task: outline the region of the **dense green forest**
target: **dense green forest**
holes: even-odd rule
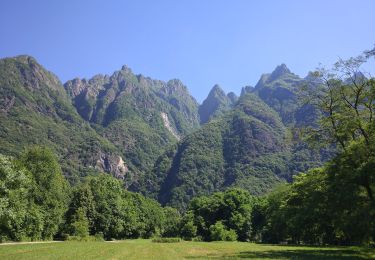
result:
[[[186,136],[179,142],[172,142],[174,132],[163,130],[161,118],[141,123],[147,105],[142,111],[132,108],[134,118],[129,118],[125,108],[143,98],[142,94],[130,102],[125,94],[118,94],[116,102],[111,107],[115,113],[101,112],[106,95],[93,96],[86,93],[84,97],[87,107],[74,111],[67,95],[58,88],[51,88],[60,85],[52,75],[39,68],[35,61],[22,57],[22,62],[1,60],[0,69],[6,71],[0,80],[18,88],[2,88],[7,98],[8,110],[2,112],[2,137],[6,137],[10,127],[16,128],[7,113],[22,114],[22,120],[30,120],[31,137],[44,132],[46,125],[37,125],[39,113],[51,116],[46,120],[62,126],[60,136],[71,127],[82,128],[82,132],[73,136],[83,143],[87,134],[92,143],[82,147],[73,143],[73,153],[66,150],[57,136],[39,146],[32,145],[18,153],[8,153],[17,143],[15,133],[11,133],[11,140],[2,143],[0,159],[0,241],[71,240],[91,240],[162,237],[180,237],[187,240],[204,241],[251,241],[271,243],[316,244],[373,244],[375,240],[375,125],[374,120],[375,98],[375,80],[361,72],[361,65],[375,56],[374,49],[358,57],[337,62],[332,70],[320,69],[301,80],[292,75],[285,66],[278,67],[272,74],[263,76],[255,88],[246,88],[234,103],[216,87],[211,97],[227,101],[215,105],[220,111],[204,114],[208,122],[197,131],[182,126],[188,121],[178,117],[191,112],[186,108],[183,113],[170,103],[162,103],[168,98],[159,95],[160,103],[150,103],[152,115],[157,116],[160,105],[177,113],[171,128]],[[152,156],[144,160],[147,165],[156,160],[152,168],[137,168],[136,158],[147,151],[146,144],[138,143],[139,147],[125,151],[115,145],[114,140],[122,142],[121,138],[112,136],[111,126],[131,119],[143,126],[135,132],[141,136],[143,130],[157,133],[154,140],[163,140],[164,147],[158,160],[155,156],[158,145],[151,149]],[[125,155],[140,176],[130,185],[124,185],[125,169],[120,175],[100,173],[100,168],[80,167],[78,162],[84,160],[81,156],[93,158],[100,151],[109,164],[109,156]],[[161,88],[172,96],[176,94],[174,88],[185,90],[179,83],[154,82],[149,79],[132,78],[132,88],[148,91],[145,85],[150,84],[155,87],[148,95],[156,95]],[[126,68],[111,79],[100,79],[121,89],[119,77],[134,77]],[[42,98],[28,119],[25,115],[22,106],[31,106],[35,98]],[[12,96],[24,90],[20,81],[35,89],[26,95]],[[13,81],[8,77],[15,66],[23,73]],[[194,129],[198,118],[190,115]],[[301,111],[313,118],[307,122]],[[65,175],[64,168],[77,174]],[[189,104],[195,103],[179,92]],[[54,107],[46,101],[51,98],[55,102]],[[17,102],[15,111],[11,110],[12,102]],[[129,191],[130,186],[144,194]],[[26,80],[37,75],[38,81]],[[67,88],[72,90],[75,83],[69,83]],[[130,125],[125,125],[124,134],[129,130]],[[301,98],[301,105],[293,102]],[[70,166],[69,158],[76,158]],[[130,156],[127,151],[138,151]],[[47,89],[41,84],[47,80]],[[90,125],[80,117],[89,119]],[[286,95],[281,101],[280,92]],[[52,144],[55,139],[61,144]],[[79,174],[81,168],[86,174]]]

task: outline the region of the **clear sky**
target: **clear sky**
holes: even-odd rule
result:
[[[241,87],[248,85],[255,85],[262,73],[271,72],[278,64],[285,63],[295,73],[303,77],[321,63],[331,66],[339,57],[344,58],[358,55],[364,50],[374,47],[375,41],[375,0],[317,0],[313,1],[251,0],[136,0],[130,1],[98,0],[43,0],[0,0],[0,58],[24,54],[32,55],[44,66],[53,72],[64,82],[75,77],[90,77],[98,73],[109,74],[126,64],[136,73],[163,80],[178,78],[184,82],[199,102],[203,100],[213,85],[217,83],[226,91],[240,92]]]

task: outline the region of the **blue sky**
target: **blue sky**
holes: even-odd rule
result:
[[[339,58],[346,58],[360,54],[363,50],[372,48],[375,43],[375,1],[369,0],[321,0],[309,1],[229,0],[225,1],[215,0],[148,0],[118,1],[112,0],[100,1],[66,0],[60,1],[42,0],[0,0],[0,58],[24,54],[32,55],[44,66],[55,73],[63,82],[74,77],[90,77],[98,73],[109,74],[127,64],[135,72],[158,79],[164,80],[179,78],[187,85],[194,97],[201,102],[214,84],[219,83],[224,90],[239,93],[241,88],[246,85],[255,85],[262,73],[271,72],[278,64],[285,63],[295,73],[303,77],[321,63],[329,66]]]

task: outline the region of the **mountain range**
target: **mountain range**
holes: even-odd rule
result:
[[[253,194],[263,194],[280,182],[289,181],[297,173],[320,165],[332,155],[333,151],[313,150],[300,138],[299,130],[307,126],[313,126],[320,117],[316,109],[300,100],[299,91],[308,79],[293,74],[283,63],[271,73],[262,75],[255,87],[247,86],[242,89],[240,97],[233,93],[226,94],[218,84],[214,86],[201,105],[191,96],[186,86],[178,78],[166,82],[135,74],[126,65],[111,75],[97,75],[89,79],[75,78],[62,84],[56,76],[44,68],[30,55],[0,59],[0,153],[15,156],[30,145],[43,145],[51,147],[58,156],[65,175],[71,183],[78,183],[86,176],[106,172],[122,180],[126,188],[158,199],[160,203],[184,209],[194,196],[209,194],[233,186],[245,188]]]

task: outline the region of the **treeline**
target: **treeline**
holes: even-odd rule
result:
[[[181,234],[182,238],[209,241],[223,240],[230,241],[250,241],[270,243],[311,244],[319,245],[332,244],[339,245],[370,244],[375,242],[375,208],[373,202],[359,180],[351,157],[361,157],[353,153],[363,149],[353,144],[352,150],[339,156],[322,168],[314,169],[307,173],[296,176],[292,184],[285,184],[278,187],[271,193],[263,197],[253,197],[246,191],[239,189],[232,189],[207,196],[193,199],[188,210],[181,220]],[[375,165],[372,157],[372,161],[362,165],[363,175],[372,176],[372,188],[374,184],[374,173]]]
[[[340,244],[362,244],[374,241],[375,229],[374,205],[360,181],[359,172],[373,179],[374,161],[373,156],[369,161],[362,142],[353,143],[347,151],[338,156],[324,167],[296,176],[293,183],[280,186],[265,197],[255,197],[245,190],[234,188],[207,196],[193,198],[187,211],[182,215],[175,209],[170,207],[161,207],[159,203],[136,193],[126,191],[120,181],[106,174],[94,177],[87,177],[79,186],[71,187],[62,175],[61,169],[54,154],[46,148],[35,147],[26,151],[18,160],[0,155],[0,241],[28,241],[58,239],[108,239],[144,238],[157,237],[180,237],[186,240],[205,241],[252,241],[269,243]],[[361,164],[361,169],[353,168],[353,163]],[[355,157],[363,162],[353,161]]]
[[[71,187],[64,178],[56,157],[48,148],[34,147],[22,154],[20,158],[14,159],[0,155],[0,241],[27,241],[76,238],[80,239],[95,236],[99,239],[146,238],[162,235],[166,236],[177,234],[175,230],[177,225],[175,219],[179,219],[179,214],[176,210],[169,207],[162,208],[159,203],[151,199],[146,198],[139,194],[126,191],[120,181],[106,174],[95,177],[89,177],[76,187]]]

